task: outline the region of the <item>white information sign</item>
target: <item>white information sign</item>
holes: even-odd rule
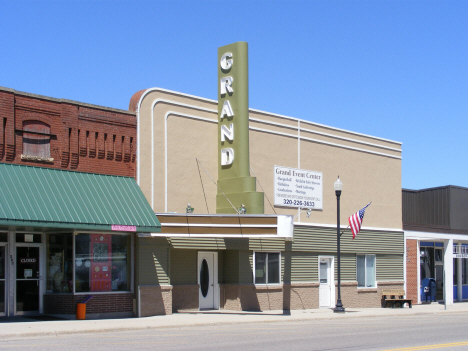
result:
[[[319,209],[323,209],[323,176],[322,172],[318,172],[291,168],[278,166],[274,166],[274,202],[275,206],[283,206],[299,208]]]
[[[454,257],[457,258],[468,258],[468,254],[455,254]]]
[[[25,280],[27,278],[31,278],[32,276],[32,269],[24,269],[24,276]]]

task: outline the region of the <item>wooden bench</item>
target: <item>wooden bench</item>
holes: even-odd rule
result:
[[[404,307],[405,303],[408,303],[410,309],[411,307],[412,309],[412,299],[408,299],[404,298],[406,292],[402,289],[383,289],[382,292],[382,307],[385,308],[389,302],[391,306],[393,309],[398,302],[400,308]]]

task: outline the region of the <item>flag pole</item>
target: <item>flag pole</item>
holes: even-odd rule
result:
[[[346,230],[350,228],[349,224],[346,229],[345,229],[341,232],[340,236],[340,238],[342,234],[343,236],[343,234]]]

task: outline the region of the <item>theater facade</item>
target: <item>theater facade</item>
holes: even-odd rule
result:
[[[259,310],[303,309],[335,306],[337,279],[337,201],[333,185],[339,176],[344,185],[341,197],[341,281],[342,302],[345,307],[380,307],[382,288],[404,288],[405,246],[402,225],[401,180],[401,143],[292,117],[248,108],[248,60],[246,43],[236,43],[218,49],[218,101],[158,88],[146,89],[138,92],[131,98],[129,110],[136,112],[137,126],[136,180],[161,224],[161,233],[139,234],[140,256],[136,264],[145,275],[140,275],[139,285],[140,316],[206,309]],[[347,218],[372,201],[365,214],[362,230],[353,241],[351,231],[346,230]]]

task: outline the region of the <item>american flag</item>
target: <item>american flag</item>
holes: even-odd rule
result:
[[[366,208],[372,203],[370,203],[364,207],[360,210],[348,218],[349,225],[351,229],[353,236],[353,240],[360,231],[361,227]]]

